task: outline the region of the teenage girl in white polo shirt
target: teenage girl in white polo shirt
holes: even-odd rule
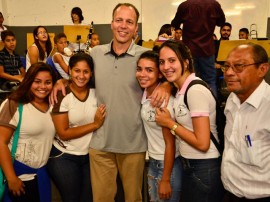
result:
[[[183,177],[183,187],[182,196],[184,201],[193,202],[216,202],[221,201],[223,194],[223,188],[220,176],[220,166],[221,162],[220,155],[217,149],[210,139],[210,130],[217,139],[216,120],[216,102],[209,89],[202,85],[194,85],[188,89],[187,97],[188,109],[184,102],[184,96],[187,86],[192,80],[201,78],[196,77],[193,71],[192,57],[189,50],[184,44],[170,41],[167,41],[161,45],[159,54],[160,60],[160,69],[162,73],[168,81],[173,83],[178,89],[174,103],[175,121],[171,116],[169,112],[166,108],[156,109],[156,120],[158,124],[171,130],[179,139],[179,148],[184,170]]]
[[[159,84],[162,77],[163,77],[158,67],[159,57],[157,53],[153,51],[145,51],[140,57],[137,63],[136,77],[141,87],[145,89],[141,103],[142,103],[141,115],[147,136],[148,142],[149,165],[148,172],[148,189],[150,201],[172,201],[179,202],[180,199],[182,178],[182,169],[179,155],[178,144],[175,143],[175,137],[171,134],[169,129],[161,127],[155,122],[155,109],[150,104],[150,97],[152,93]],[[168,104],[167,108],[173,116],[173,97],[171,97]]]

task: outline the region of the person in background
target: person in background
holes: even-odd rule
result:
[[[215,62],[215,49],[213,37],[213,34],[216,26],[220,26],[225,23],[225,16],[223,11],[219,3],[215,0],[204,0],[203,2],[200,0],[186,0],[180,4],[178,8],[175,16],[171,23],[173,27],[178,28],[183,24],[183,43],[187,45],[191,50],[194,61],[195,72],[197,76],[198,76],[208,83],[213,92],[217,95],[216,75]]]
[[[175,31],[175,36],[174,40],[177,41],[181,41],[182,39],[182,30],[179,26],[179,28],[176,28]]]
[[[93,73],[94,64],[93,63],[92,57],[84,53],[79,53],[72,56],[69,61],[70,73],[71,81],[66,88],[66,97],[60,91],[58,94],[58,103],[54,105],[52,112],[52,117],[57,133],[53,145],[48,164],[48,171],[50,175],[61,195],[63,202],[89,202],[93,201],[92,196],[92,191],[90,179],[89,150],[90,142],[94,131],[101,127],[105,118],[105,105],[101,104],[98,107],[95,90],[89,86],[89,83]]]
[[[83,16],[81,8],[77,7],[73,7],[75,8],[72,8],[71,13],[71,18],[74,25],[78,25],[82,24],[83,19],[84,21],[84,16]]]
[[[42,62],[46,63],[47,58],[50,54],[52,50],[52,44],[47,31],[46,27],[42,26],[37,26],[33,31],[34,43],[28,48],[26,56],[26,71],[28,70],[31,65],[38,62]]]
[[[161,40],[159,41],[165,40],[174,39],[175,35],[175,31],[174,27],[173,27],[169,24],[166,24],[162,25],[160,29],[158,34],[158,38],[155,40],[157,41]]]
[[[270,201],[270,177],[269,173],[270,167],[270,127],[269,123],[270,117],[268,110],[270,106],[270,86],[265,82],[264,78],[269,69],[268,56],[264,48],[259,45],[250,43],[237,46],[230,52],[222,68],[227,86],[228,91],[231,92],[227,100],[224,112],[226,116],[226,125],[224,133],[225,137],[225,147],[222,160],[221,175],[222,181],[224,186],[227,191],[225,194],[224,202],[246,202],[250,201],[261,202],[266,202]]]
[[[183,189],[181,193],[181,200],[188,202],[221,202],[224,192],[220,176],[221,157],[215,145],[210,139],[210,131],[218,140],[216,125],[216,101],[209,89],[202,85],[194,85],[190,87],[187,93],[187,103],[189,107],[186,106],[183,98],[188,85],[191,81],[201,79],[195,76],[193,68],[192,57],[189,49],[184,44],[173,41],[166,41],[161,45],[159,55],[160,70],[167,80],[175,85],[178,90],[175,97],[173,107],[175,119],[171,117],[169,110],[166,108],[156,108],[156,122],[161,126],[171,130],[171,133],[179,138],[179,148],[184,169],[182,185]]]
[[[91,42],[90,47],[92,48],[100,44],[100,42],[99,35],[97,33],[93,33],[91,37]]]
[[[148,185],[149,201],[162,201],[160,200],[179,202],[181,193],[182,177],[182,166],[179,155],[178,144],[175,140],[175,137],[171,134],[169,129],[158,126],[155,121],[155,108],[150,105],[150,98],[152,93],[160,83],[163,76],[159,70],[159,58],[158,53],[151,51],[147,51],[142,53],[137,62],[137,68],[136,77],[141,87],[144,88],[144,93],[142,99],[142,105],[141,114],[148,141],[148,147],[149,163],[147,175],[148,177]],[[172,117],[174,117],[173,106],[173,97],[171,96],[167,107],[169,110]]]
[[[0,52],[0,89],[5,90],[12,90],[17,88],[19,83],[22,82],[23,79],[25,75],[25,70],[18,54],[15,53],[16,45],[16,40],[15,36],[13,32],[8,30],[4,30],[6,31],[1,32],[1,38],[4,44],[4,48]]]
[[[26,74],[24,79],[18,88],[2,103],[0,113],[0,165],[6,177],[8,189],[5,193],[3,201],[22,202],[51,202],[51,191],[50,180],[46,168],[47,163],[55,134],[55,130],[50,113],[49,95],[56,80],[54,70],[47,64],[39,62],[31,66]],[[19,103],[23,103],[23,108],[20,131],[14,163],[12,161],[10,151],[12,144],[13,133],[18,125],[19,117],[18,107]]]
[[[4,19],[2,12],[0,12],[0,35],[1,37],[1,32],[7,30],[7,28],[3,25]],[[0,38],[0,43],[2,40],[0,36]]]
[[[241,28],[239,31],[239,39],[243,39],[248,40],[249,38],[249,30],[246,28]]]
[[[57,51],[52,57],[53,62],[55,66],[55,67],[61,76],[61,77],[65,79],[69,79],[69,66],[68,66],[70,58],[71,55],[67,55],[65,52],[65,48],[69,47],[68,46],[67,38],[65,34],[64,33],[60,33],[54,36],[54,44]]]

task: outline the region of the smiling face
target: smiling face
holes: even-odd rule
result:
[[[41,71],[39,72],[38,72],[31,86],[30,90],[31,92],[34,96],[34,101],[39,102],[41,102],[45,100],[52,90],[53,86],[53,82],[52,77],[50,73],[51,72],[45,71]]]
[[[159,66],[162,73],[166,78],[169,82],[173,82],[179,88],[184,83],[185,79],[184,75],[182,74],[183,70],[182,71],[183,68],[176,54],[173,50],[168,47],[164,46],[160,51],[159,55],[160,59],[159,58],[160,63]],[[187,64],[187,60],[184,64],[185,65]]]
[[[159,71],[157,64],[153,61],[147,58],[143,58],[139,60],[137,66],[136,77],[139,83],[142,88],[147,88],[147,91],[148,95],[151,95],[153,91],[159,83],[159,81],[162,77],[161,73]]]
[[[91,69],[90,68],[86,61],[82,60],[83,61],[79,61],[71,68],[70,73],[71,78],[72,82],[72,85],[77,88],[83,88],[87,86],[88,82],[89,82],[92,75]]]
[[[121,5],[123,6],[118,7],[115,12],[113,16],[113,21],[112,19],[111,27],[113,34],[114,42],[118,44],[125,44],[129,45],[130,44],[137,29],[137,18],[135,10],[131,7],[125,6]]]

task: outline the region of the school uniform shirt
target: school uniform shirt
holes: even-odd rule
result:
[[[147,93],[145,89],[142,101],[141,115],[146,133],[148,141],[148,153],[151,158],[158,160],[164,160],[165,149],[166,147],[162,131],[162,127],[157,124],[155,120],[155,108],[151,106],[150,101],[150,99],[147,99]],[[167,106],[167,108],[170,112],[172,118],[174,118],[173,105],[173,98],[171,95],[169,102]],[[178,143],[176,143],[176,148],[175,157],[178,157],[179,155]]]
[[[63,96],[61,92],[58,92],[58,103],[55,104],[52,111],[52,114],[68,113],[69,123],[69,127],[71,128],[80,126],[94,122],[94,119],[97,108],[97,100],[95,94],[95,89],[90,88],[88,94],[85,99],[86,100],[81,100],[76,97],[71,90],[68,85],[66,88],[66,96]],[[85,155],[89,153],[89,147],[93,132],[91,132],[79,138],[71,139],[66,141],[62,140],[57,134],[53,144],[56,148],[61,151],[65,153],[76,155]]]
[[[177,92],[176,97],[174,101],[174,107],[175,117],[176,121],[180,124],[185,128],[193,132],[194,132],[192,121],[192,117],[200,117],[204,116],[209,117],[210,123],[210,130],[218,140],[216,126],[216,102],[210,91],[202,85],[194,85],[188,90],[187,95],[187,100],[189,107],[189,111],[184,102],[184,95],[187,87],[190,82],[195,79],[200,79],[193,73],[187,78],[182,87],[180,91]],[[196,149],[190,145],[180,138],[179,139],[179,147],[181,156],[188,159],[203,159],[216,158],[220,156],[219,152],[212,141],[210,139],[210,146],[207,152],[203,152]]]
[[[270,115],[269,111],[270,105],[270,86],[264,81],[262,81],[255,91],[248,97],[246,101],[241,104],[236,94],[231,93],[227,100],[225,109],[226,121],[226,125],[224,133],[225,137],[225,147],[223,155],[221,170],[221,177],[225,189],[239,197],[244,197],[250,199],[255,199],[259,198],[270,197],[270,123],[269,125]]]
[[[20,162],[30,167],[35,168],[39,168],[43,166],[47,163],[52,145],[53,139],[55,135],[55,129],[51,117],[49,108],[45,113],[37,109],[33,104],[29,103],[23,105],[23,110],[20,131],[15,159]],[[0,125],[12,128],[15,130],[18,124],[19,119],[18,104],[13,101],[6,100],[1,104],[0,119]],[[13,137],[9,144],[9,148],[11,149],[13,141]]]

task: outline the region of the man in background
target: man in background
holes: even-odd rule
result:
[[[249,43],[237,46],[230,52],[222,69],[224,73],[225,80],[227,84],[227,88],[231,93],[227,100],[225,109],[226,121],[226,125],[224,133],[225,137],[225,147],[223,155],[221,170],[221,175],[224,187],[227,191],[223,202],[244,202],[248,201],[265,202],[270,202],[270,177],[269,173],[270,167],[270,114],[268,110],[270,107],[270,86],[265,82],[264,78],[269,68],[268,60],[268,56],[264,48],[258,45]]]
[[[4,19],[2,12],[0,12],[0,35],[1,37],[1,32],[7,30],[7,28],[3,25]],[[2,40],[0,36],[0,38],[0,43]]]
[[[179,27],[180,28],[176,28],[175,31],[175,39],[174,37],[175,41],[179,41],[182,40],[182,29]]]
[[[187,0],[182,3],[179,6],[175,16],[171,23],[173,27],[178,28],[183,24],[183,42],[189,47],[194,58],[194,63],[195,71],[196,75],[200,77],[205,81],[206,81],[215,94],[217,94],[216,78],[215,59],[215,49],[213,37],[213,34],[216,26],[222,26],[225,22],[225,16],[223,11],[219,3],[215,0]]]
[[[239,31],[239,39],[243,39],[248,40],[249,38],[249,30],[246,28],[241,28]]]

